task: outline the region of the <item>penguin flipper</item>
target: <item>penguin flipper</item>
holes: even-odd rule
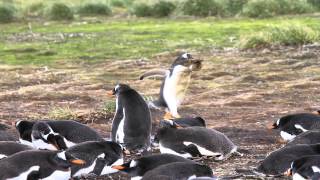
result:
[[[140,75],[139,79],[142,80],[145,78],[155,76],[161,77],[165,77],[167,73],[168,70],[160,69],[158,70],[152,70],[148,71],[141,75]]]
[[[27,180],[39,180],[40,176],[39,171],[34,171],[30,172],[28,176],[27,175]]]

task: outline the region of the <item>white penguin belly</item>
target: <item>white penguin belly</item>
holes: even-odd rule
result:
[[[117,165],[122,165],[124,161],[123,162],[123,158],[122,158],[120,159],[119,159],[112,164],[113,165],[108,166],[106,165],[103,169],[100,175],[104,175],[114,173],[120,171],[112,168],[110,167]]]
[[[51,144],[49,144],[45,142],[41,139],[34,140],[33,136],[32,139],[32,141],[33,147],[37,149],[50,150],[57,150],[57,148]]]
[[[162,155],[163,154],[165,153],[177,155],[185,158],[191,158],[192,156],[191,154],[187,153],[181,154],[183,153],[179,153],[173,150],[163,146],[160,142],[159,144],[159,148]]]
[[[142,179],[142,176],[135,176],[130,179],[132,180],[138,180]]]
[[[31,147],[34,147],[32,143],[32,142],[25,140],[24,140],[20,138],[19,137],[19,142],[22,144],[27,145]]]
[[[68,149],[69,148],[73,146],[77,144],[70,141],[65,138],[63,138],[64,141]]]
[[[297,135],[292,135],[284,131],[281,131],[280,134],[283,139],[287,141],[289,141],[293,140],[296,136]]]
[[[69,180],[71,176],[71,172],[70,170],[66,171],[59,171],[57,170],[55,171],[50,175],[48,177],[41,179],[44,180]]]
[[[13,178],[9,178],[5,180],[20,180],[27,179],[27,176],[33,171],[39,171],[40,167],[41,166],[33,166],[31,167],[26,171],[22,173],[18,176]]]
[[[117,129],[116,136],[116,142],[120,143],[124,143],[124,129],[125,113],[125,108],[123,108],[123,117],[120,122]]]
[[[91,165],[85,168],[83,168],[77,171],[73,176],[74,177],[80,176],[88,174],[93,171],[96,164],[97,158]]]
[[[299,174],[300,173],[295,173],[292,177],[293,180],[304,180],[306,179]]]
[[[0,154],[0,159],[6,158],[7,156],[8,155]]]
[[[194,143],[190,142],[183,142],[183,144],[187,146],[191,144],[195,145],[200,153],[201,155],[208,156],[213,156],[222,155],[222,153],[218,152],[213,152],[204,148],[205,147],[202,147]]]

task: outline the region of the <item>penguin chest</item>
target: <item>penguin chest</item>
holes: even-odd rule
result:
[[[22,144],[27,145],[31,147],[33,147],[33,146],[32,142],[25,140],[24,140],[20,138],[19,137],[19,142]]]
[[[95,166],[96,166],[97,159],[95,159],[95,161],[89,166],[85,168],[83,168],[77,171],[73,176],[74,177],[80,176],[88,174],[93,171]]]
[[[57,170],[55,171],[47,177],[42,179],[43,180],[69,180],[71,176],[71,172],[70,170],[66,171],[59,171]]]
[[[167,103],[173,103],[177,105],[180,105],[184,97],[191,78],[190,73],[185,73],[181,72],[179,73],[174,73],[170,76],[167,76],[165,82],[164,87],[163,96]]]
[[[32,172],[35,171],[39,171],[40,167],[41,166],[34,166],[30,167],[27,171],[23,172],[17,176],[12,178],[8,178],[7,180],[16,180],[27,179],[28,175]]]
[[[124,131],[124,122],[126,117],[125,116],[125,108],[123,108],[123,118],[121,119],[116,132],[116,142],[120,143],[124,143],[124,134],[125,136]]]

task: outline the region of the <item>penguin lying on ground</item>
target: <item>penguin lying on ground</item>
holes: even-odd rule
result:
[[[195,126],[206,127],[205,120],[203,118],[199,117],[191,117],[187,118],[178,118],[170,120],[166,120],[160,121],[160,127],[169,126],[171,126],[173,120],[177,125],[178,125],[182,127],[188,127]]]
[[[68,180],[71,176],[71,172],[70,168],[72,164],[81,165],[85,164],[84,160],[77,159],[73,157],[69,154],[64,151],[50,151],[30,150],[17,153],[4,159],[0,160],[0,179],[13,179],[18,180],[22,179],[29,180],[33,179],[60,180]]]
[[[237,146],[232,143],[230,139],[220,132],[212,129],[207,129],[203,127],[191,127],[183,128],[179,127],[176,123],[173,123],[171,127],[166,127],[160,128],[155,137],[159,140],[160,153],[168,153],[178,155],[187,158],[199,156],[209,156],[214,157],[215,160],[222,160],[227,158],[234,153],[241,154],[237,152]]]
[[[316,144],[308,145],[304,144],[300,144],[298,145],[286,146],[270,153],[262,162],[257,168],[256,170],[257,174],[266,175],[276,176],[283,175],[286,170],[291,167],[290,166],[291,162],[295,160],[304,156],[311,155],[316,155],[320,153],[320,144]]]
[[[111,167],[113,168],[129,174],[132,178],[133,179],[140,179],[145,173],[162,165],[167,164],[174,162],[184,162],[193,163],[193,161],[186,159],[182,157],[170,154],[156,154],[154,155],[144,156],[130,161],[124,164]]]
[[[320,170],[320,155],[315,155],[311,156],[305,156],[301,158],[295,160],[291,163],[291,167],[287,170],[286,175],[288,176],[293,175],[293,180],[301,180],[306,179],[319,180]]]
[[[33,150],[32,149],[30,146],[26,145],[11,141],[1,141],[0,144],[0,159],[5,158],[9,156],[18,152],[29,150]]]
[[[102,141],[103,139],[96,131],[89,127],[75,121],[68,120],[62,121],[39,121],[35,122],[27,121],[19,121],[16,123],[16,127],[19,132],[20,136],[20,143],[28,145],[32,144],[32,146],[38,149],[42,149],[55,150],[65,149],[79,143],[89,141]]]
[[[123,84],[117,84],[113,90],[108,92],[108,95],[116,95],[116,112],[112,124],[112,131],[111,133],[112,141],[122,144],[126,150],[133,151],[148,151],[150,147],[151,135],[151,117],[149,109],[146,103],[140,94],[133,89],[127,85]]]
[[[160,90],[160,95],[158,100],[149,103],[149,106],[157,109],[161,108],[165,108],[166,112],[167,112],[164,118],[165,119],[179,118],[178,109],[184,98],[187,89],[190,83],[192,71],[201,70],[201,60],[194,60],[190,53],[185,53],[181,55],[174,61],[169,70],[154,71],[150,71],[140,76],[140,80],[141,80],[147,77],[157,75],[161,75],[165,77],[162,83]]]
[[[195,163],[181,162],[175,162],[168,164],[162,165],[152,170],[147,172],[143,177],[142,179],[145,180],[185,180],[194,179],[198,177],[214,177],[212,171],[208,166]]]
[[[84,160],[86,164],[82,166],[73,165],[71,168],[71,173],[73,177],[81,176],[90,174],[101,175],[117,172],[118,171],[110,167],[116,165],[120,165],[123,163],[122,154],[122,150],[121,146],[114,142],[104,141],[87,141],[89,142],[84,142],[71,147],[65,151],[70,154],[71,154],[76,158]]]
[[[289,115],[282,117],[272,124],[269,128],[270,129],[276,129],[280,130],[280,134],[282,138],[286,141],[289,141],[293,139],[298,135],[302,133],[312,129],[316,129],[320,128],[320,116],[315,114],[309,113],[298,113],[300,114],[295,114]]]
[[[285,146],[289,146],[299,144],[315,144],[320,143],[320,130],[309,130],[311,131],[304,132],[295,137],[292,141],[288,142],[289,143]]]

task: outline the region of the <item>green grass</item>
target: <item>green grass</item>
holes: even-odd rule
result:
[[[72,22],[68,23],[54,22],[45,23],[36,22],[32,22],[32,32],[35,33],[35,38],[31,38],[30,31],[27,23],[22,23],[0,24],[0,63],[13,64],[27,64],[48,65],[58,63],[62,61],[75,62],[79,61],[93,63],[100,61],[147,57],[166,51],[173,52],[178,49],[185,50],[203,50],[215,47],[235,47],[239,42],[242,37],[260,32],[271,25],[276,26],[284,26],[289,24],[293,24],[310,27],[319,31],[320,21],[315,17],[283,17],[257,20],[247,19],[216,19],[212,18],[204,19],[140,19],[122,20],[109,18],[100,23],[90,23]],[[236,40],[230,42],[231,37]],[[61,38],[61,34],[64,34],[64,38]],[[32,47],[32,51],[28,50]]]

